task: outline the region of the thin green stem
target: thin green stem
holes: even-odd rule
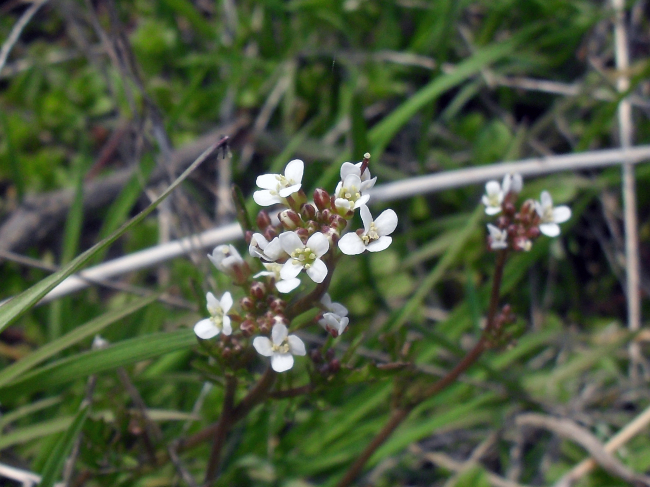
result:
[[[206,472],[204,483],[204,487],[209,487],[213,485],[216,479],[221,458],[221,453],[229,430],[233,423],[232,418],[234,399],[237,386],[237,378],[231,375],[226,375],[226,381],[225,392],[222,411],[214,434],[214,438]]]

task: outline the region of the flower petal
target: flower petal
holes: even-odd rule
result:
[[[394,210],[388,209],[383,212],[376,218],[374,222],[380,236],[389,235],[394,231],[397,225],[398,221],[397,215]]]
[[[261,337],[256,337],[253,341],[253,345],[256,350],[260,355],[267,356],[273,356],[272,343],[269,338],[260,336]]]
[[[291,279],[285,279],[277,281],[275,285],[277,289],[280,293],[286,293],[290,292],[299,286],[301,282],[299,278],[293,278]]]
[[[368,251],[372,252],[376,252],[384,250],[390,246],[392,239],[390,236],[381,236],[379,239],[369,243],[370,244],[366,247]]]
[[[225,292],[220,301],[220,305],[222,310],[224,314],[228,312],[231,308],[233,304],[233,300],[232,296],[229,292]]]
[[[542,191],[540,198],[541,204],[543,209],[550,208],[552,208],[553,204],[551,194],[547,191]]]
[[[283,372],[288,370],[292,368],[294,363],[294,359],[292,355],[287,353],[288,354],[274,354],[271,358],[271,365],[274,371],[279,372]]]
[[[294,232],[283,232],[279,237],[279,241],[283,250],[288,254],[291,254],[294,250],[299,249],[304,249],[305,246],[302,242],[299,236]]]
[[[284,252],[279,238],[275,237],[264,249],[263,254],[264,252],[265,259],[272,261],[279,259]]]
[[[329,242],[325,236],[322,233],[318,232],[312,235],[308,240],[306,246],[310,248],[316,255],[318,257],[320,257],[326,253],[329,249]]]
[[[355,209],[360,207],[366,205],[370,198],[370,195],[365,194],[367,195],[363,195],[357,200],[356,201],[354,207]]]
[[[349,162],[344,162],[341,167],[340,172],[341,179],[343,180],[350,174],[355,174],[359,176],[360,176],[360,167],[358,167],[354,164]]]
[[[287,164],[284,174],[287,179],[296,184],[300,185],[301,183],[304,171],[304,162],[299,159],[294,159]]]
[[[501,208],[500,206],[498,207],[486,206],[485,211],[486,214],[489,215],[493,215],[497,214],[501,212]]]
[[[560,206],[553,209],[553,219],[555,223],[561,223],[565,222],[570,219],[571,215],[571,209],[567,206]]]
[[[211,316],[214,316],[219,311],[220,307],[220,303],[214,295],[213,293],[209,292],[207,292],[206,296],[207,304],[207,308]]]
[[[280,345],[286,339],[288,334],[288,330],[286,326],[282,323],[276,323],[273,327],[271,331],[272,341],[274,345]]]
[[[357,255],[362,253],[366,250],[366,246],[359,236],[359,235],[354,232],[351,232],[346,234],[340,239],[338,244],[339,248],[344,254],[349,255]]]
[[[495,181],[496,180],[492,180],[487,182],[485,186],[486,192],[489,196],[498,194],[501,190],[501,186],[500,186],[499,182]]]
[[[282,199],[278,196],[270,194],[272,193],[268,190],[254,191],[253,197],[254,201],[260,206],[270,206],[282,202]]]
[[[214,337],[218,335],[220,331],[214,324],[211,319],[203,319],[196,323],[194,327],[194,331],[197,336],[202,339],[209,339]]]
[[[301,339],[296,335],[289,335],[287,339],[288,339],[288,343],[292,354],[302,356],[306,355],[306,350],[305,345]]]
[[[277,174],[265,174],[257,177],[256,181],[257,187],[267,190],[276,190],[279,182]]]
[[[300,190],[301,186],[301,184],[296,184],[294,185],[280,189],[278,192],[279,196],[285,198],[294,193]]]
[[[287,280],[291,279],[296,278],[303,268],[302,264],[297,264],[290,258],[283,266],[280,272],[280,277],[281,275],[282,280]]]
[[[224,335],[229,336],[231,335],[233,330],[232,331],[231,321],[230,317],[226,316],[223,317],[222,326],[222,331]]]
[[[549,237],[557,237],[560,233],[560,227],[555,223],[543,223],[539,225],[540,232],[544,234]]]
[[[316,259],[309,268],[305,271],[311,279],[316,283],[320,283],[324,280],[327,275],[328,271],[326,264],[320,259]]]

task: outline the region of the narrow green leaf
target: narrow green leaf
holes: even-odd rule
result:
[[[57,442],[54,449],[50,454],[42,472],[42,479],[39,485],[41,487],[52,487],[58,479],[66,459],[73,446],[76,439],[80,433],[89,411],[89,404],[85,404],[80,409],[70,426]]]
[[[194,169],[210,156],[219,145],[219,141],[215,143],[205,151],[172,183],[164,193],[144,210],[123,225],[109,237],[101,241],[80,255],[60,270],[47,277],[0,307],[0,331],[16,320],[38,301],[67,277],[80,269],[93,258],[96,253],[106,248],[119,238],[124,233],[139,223],[149,214],[177,187],[181,184]]]
[[[54,396],[30,403],[4,414],[0,418],[0,432],[8,425],[22,418],[57,404],[61,402],[61,396]]]
[[[66,430],[70,425],[75,417],[72,416],[65,416],[24,427],[7,434],[0,435],[0,450],[19,444],[22,444],[32,440],[45,437]]]
[[[99,373],[168,353],[179,350],[189,348],[196,344],[196,338],[192,330],[184,329],[172,332],[152,334],[122,341],[103,349],[81,353],[75,356],[65,358],[26,374],[19,380],[6,385],[0,388],[0,396],[5,397],[12,395],[23,395],[57,386],[93,374]]]
[[[111,324],[155,301],[156,296],[152,296],[140,299],[125,307],[107,313],[77,328],[60,338],[46,344],[0,372],[0,387],[6,385],[38,364],[52,357],[56,354],[88,337],[93,336]]]

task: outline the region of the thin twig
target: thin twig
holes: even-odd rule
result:
[[[18,40],[23,30],[32,18],[37,12],[48,0],[37,0],[32,3],[29,9],[27,9],[16,23],[12,29],[9,36],[3,44],[0,50],[0,74],[2,71],[8,58],[9,54]]]
[[[640,280],[638,237],[638,222],[636,202],[636,185],[633,165],[626,161],[622,168],[622,184],[624,215],[626,266],[626,293],[628,309],[628,328],[632,331],[640,330],[641,320]],[[615,11],[614,28],[616,66],[619,74],[616,85],[619,92],[624,93],[630,89],[630,81],[627,75],[629,68],[629,59],[628,42],[625,21],[625,0],[611,0]],[[618,107],[619,136],[621,147],[625,152],[632,146],[633,135],[632,108],[627,96],[621,100]],[[636,382],[638,378],[638,368],[640,361],[641,352],[639,344],[634,342],[629,345],[631,378]]]
[[[235,376],[227,375],[226,380],[225,392],[221,414],[215,431],[213,443],[206,471],[204,483],[204,487],[211,487],[217,478],[217,474],[221,459],[221,453],[229,430],[234,423],[233,419],[234,401],[237,385],[237,380]]]

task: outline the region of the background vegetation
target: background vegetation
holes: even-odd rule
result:
[[[614,13],[609,3],[586,0],[387,1],[379,0],[187,0],[85,1],[61,0],[45,3],[28,22],[0,74],[0,299],[11,297],[36,284],[147,206],[204,149],[223,134],[231,136],[231,158],[212,158],[191,175],[159,209],[85,262],[96,264],[234,220],[227,187],[234,181],[250,196],[257,174],[279,171],[292,157],[306,160],[305,188],[335,187],[341,162],[372,152],[372,172],[385,184],[421,175],[526,158],[619,147],[613,25]],[[503,294],[518,315],[522,335],[508,347],[489,352],[461,381],[420,406],[372,458],[362,482],[379,486],[552,484],[588,455],[577,440],[517,422],[520,413],[538,412],[575,421],[604,443],[648,407],[650,369],[643,358],[630,367],[628,344],[647,349],[647,335],[627,333],[620,167],[568,171],[525,181],[523,196],[535,198],[547,187],[557,203],[570,203],[574,214],[559,240],[539,239],[531,252],[514,256],[506,267]],[[223,390],[206,387],[191,327],[198,319],[206,290],[224,290],[228,282],[214,272],[201,249],[188,254],[153,268],[125,274],[114,281],[122,290],[97,285],[30,310],[19,318],[5,314],[0,344],[0,463],[40,473],[48,483],[65,474],[71,485],[151,486],[186,485],[188,475],[201,480],[209,452],[209,441],[182,447],[176,441],[194,437],[218,418]],[[351,309],[351,325],[336,353],[343,358],[346,344],[361,345],[348,365],[396,360],[405,342],[422,372],[435,378],[453,366],[478,337],[495,257],[486,250],[484,216],[478,205],[484,186],[459,182],[456,189],[411,195],[390,203],[401,219],[392,247],[383,253],[343,262],[329,293]],[[254,410],[228,440],[219,486],[332,486],[387,419],[392,388],[389,378],[359,374],[359,381],[305,397],[278,400]],[[642,0],[627,4],[626,27],[629,43],[634,140],[640,146],[650,135],[648,3]],[[650,167],[636,167],[643,291],[648,284]],[[616,455],[630,470],[650,473],[650,438],[645,432],[629,440]],[[0,6],[0,37],[5,43],[16,23],[33,4],[9,0]],[[619,477],[599,468],[579,479],[580,486],[629,485]],[[112,346],[89,354],[96,332]],[[299,362],[296,373],[282,378],[299,384],[307,361]],[[109,191],[106,181],[123,176]],[[145,415],[158,425],[149,432]]]

